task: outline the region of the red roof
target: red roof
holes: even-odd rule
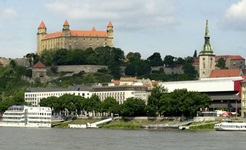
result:
[[[113,79],[110,81],[116,85],[119,85],[120,83],[120,81],[118,80],[113,80]]]
[[[0,65],[4,65],[3,64],[0,60]]]
[[[92,31],[75,30],[70,30],[70,36],[88,37],[108,37],[107,32],[105,31],[96,31],[94,27],[92,30]],[[62,32],[53,32],[55,33],[46,34],[44,38],[44,40],[46,39],[57,38],[62,37]]]
[[[210,75],[210,78],[225,77],[233,77],[242,76],[242,72],[241,69],[222,69],[220,70],[213,70]]]
[[[46,27],[43,21],[42,21],[39,26],[39,28],[46,28]]]
[[[36,63],[32,68],[46,68],[46,66],[42,63],[40,61]]]
[[[69,26],[69,24],[67,20],[64,22],[64,26]]]
[[[62,36],[62,32],[53,32],[55,33],[46,34],[44,38],[44,39],[48,39],[60,37]]]
[[[215,60],[217,63],[219,59],[222,58],[225,60],[228,60],[226,59],[230,56],[228,55],[218,55],[220,56],[215,56]]]
[[[113,27],[112,23],[110,21],[108,24],[108,27]]]
[[[94,28],[93,26],[92,31],[96,31],[95,26]]]
[[[199,57],[193,57],[193,62],[194,60],[193,65],[199,65]]]
[[[105,31],[92,31],[94,30],[90,31],[76,30],[71,30],[70,34],[71,36],[75,36],[90,37],[107,37],[107,32]]]
[[[120,81],[136,81],[137,80],[136,77],[122,77],[121,76]]]
[[[246,60],[244,58],[239,55],[233,55],[229,57],[232,59],[230,60]]]

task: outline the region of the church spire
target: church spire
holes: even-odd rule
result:
[[[207,21],[206,19],[206,24],[205,33],[205,37],[210,37],[209,34],[208,19]]]
[[[210,40],[209,29],[208,24],[208,20],[206,20],[205,37],[204,35],[205,42],[202,49],[200,53],[200,55],[214,55],[213,52],[212,45],[211,47]]]

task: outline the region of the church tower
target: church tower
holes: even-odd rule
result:
[[[213,54],[213,50],[211,45],[210,42],[210,37],[209,33],[208,20],[206,20],[205,37],[204,36],[205,42],[201,51],[199,55],[199,78],[208,78],[213,70],[215,69],[215,55]]]
[[[111,22],[109,22],[107,26],[107,33],[108,35],[107,44],[104,44],[109,46],[112,47],[113,47],[114,43],[114,35],[113,26]]]
[[[42,44],[41,40],[44,38],[47,33],[47,29],[43,21],[42,21],[39,26],[38,28],[37,39],[37,51],[38,55],[40,55],[42,51]]]

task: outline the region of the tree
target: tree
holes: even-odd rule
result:
[[[101,102],[98,96],[94,94],[90,97],[91,98],[86,99],[86,101],[84,105],[85,110],[89,112],[93,112],[96,113],[100,111],[100,104]]]
[[[129,62],[138,61],[142,60],[141,59],[141,54],[137,52],[133,53],[134,52],[129,52],[126,57],[127,58]]]
[[[196,79],[197,75],[198,77],[198,72],[197,71],[193,65],[189,63],[187,63],[183,65],[184,74],[187,75],[188,79],[187,77],[187,80],[192,80]]]
[[[172,68],[176,66],[175,61],[176,58],[170,55],[166,55],[163,62],[164,63],[166,67],[168,67]]]
[[[142,99],[134,98],[128,98],[122,105],[122,115],[125,116],[131,116],[129,117],[137,116],[141,116],[146,115],[145,111],[143,110],[145,110],[145,106],[146,106],[144,101]]]
[[[179,57],[178,57],[175,63],[177,66],[182,66],[185,62],[185,60],[183,58]]]
[[[110,60],[108,63],[108,70],[109,70],[111,75],[113,75],[115,79],[119,79],[121,76],[121,68],[119,62],[118,62],[114,60]]]
[[[56,56],[54,56],[56,52],[52,50],[53,51],[49,50],[46,50],[42,51],[42,52],[40,56],[39,61],[41,61],[43,63],[47,66],[50,66],[55,63],[54,58]],[[34,58],[35,56],[33,56],[34,59],[34,64],[36,59],[37,62],[37,58]]]
[[[32,53],[28,53],[25,57],[28,59],[30,67],[31,66],[33,65],[33,61],[36,56],[36,54]]]
[[[152,66],[162,66],[163,64],[162,59],[160,53],[155,52],[154,54],[147,58],[147,62],[148,60],[150,64]]]
[[[10,65],[11,68],[15,68],[17,65],[17,63],[12,59],[11,58]]]
[[[197,50],[195,50],[193,56],[193,57],[197,57]]]
[[[227,69],[226,64],[226,62],[224,58],[220,58],[218,61],[218,64],[217,62],[216,67],[220,68],[221,69]]]
[[[101,111],[104,112],[111,113],[114,109],[114,107],[116,107],[120,104],[116,101],[117,100],[111,97],[107,97],[104,101],[101,102]]]
[[[155,85],[151,92],[151,94],[148,98],[148,100],[149,112],[150,110],[152,115],[154,110],[155,115],[157,112],[159,116],[160,115],[161,115],[160,107],[161,107],[163,103],[160,103],[160,100],[163,95],[164,94],[168,92],[168,90],[160,85]]]
[[[149,74],[151,70],[151,68],[148,62],[143,60],[139,60],[141,61],[134,61],[126,66],[125,70],[125,74],[127,75],[134,76],[140,76],[145,74]]]
[[[56,51],[55,51],[54,55],[53,60],[56,64],[54,65],[67,65],[68,64],[67,59],[69,55],[70,52],[71,54],[71,51],[69,51],[66,49],[60,49]]]
[[[171,99],[175,105],[170,105],[167,107],[171,107],[175,106],[176,108],[176,113],[177,115],[192,116],[196,116],[196,112],[201,108],[203,108],[208,107],[211,102],[211,100],[209,96],[205,94],[197,92],[190,92],[186,90],[188,89],[177,89],[179,90],[175,90],[171,93]]]

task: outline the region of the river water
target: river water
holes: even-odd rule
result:
[[[60,129],[52,128],[48,129],[42,128],[16,128],[0,127],[0,150],[81,150],[151,150],[200,150],[231,150],[246,149],[246,132],[220,131],[203,131],[159,130],[123,130],[101,129]]]

